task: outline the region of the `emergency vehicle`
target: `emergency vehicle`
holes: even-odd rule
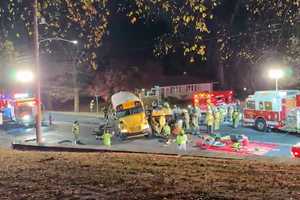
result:
[[[243,113],[243,121],[244,125],[248,125],[253,126],[260,131],[264,131],[271,128],[276,128],[284,131],[293,132],[300,132],[300,90],[281,90],[277,91],[271,90],[269,91],[258,91],[251,95],[246,99],[245,107]]]
[[[226,111],[228,106],[233,106],[234,104],[234,96],[233,91],[215,91],[211,92],[202,92],[194,94],[193,102],[194,106],[198,107],[199,108],[201,113],[206,113],[208,108],[208,103],[206,102],[210,101],[213,106],[218,107],[225,107]]]
[[[2,126],[3,125],[6,129],[12,125],[19,125],[27,127],[30,126],[34,126],[35,122],[36,108],[36,102],[35,98],[31,97],[30,96],[29,94],[25,93],[23,94],[19,93],[17,94],[16,94],[12,97],[5,97],[0,98],[0,110],[2,114],[3,122]]]

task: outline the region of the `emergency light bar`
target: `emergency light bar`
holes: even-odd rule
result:
[[[27,93],[17,93],[15,94],[14,95],[15,100],[16,99],[21,99],[30,97],[29,96],[29,94]]]

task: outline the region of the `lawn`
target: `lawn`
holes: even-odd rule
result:
[[[129,199],[198,199],[300,199],[300,162],[278,162],[259,160],[229,160],[185,157],[114,153],[56,153],[34,152],[21,152],[5,150],[0,150],[0,200],[8,199]]]

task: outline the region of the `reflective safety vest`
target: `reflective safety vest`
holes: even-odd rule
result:
[[[206,122],[208,126],[213,126],[214,122],[214,117],[212,113],[208,112],[206,116]]]
[[[168,136],[169,135],[171,134],[171,129],[169,125],[167,123],[163,128],[163,134]]]
[[[106,132],[107,133],[104,133],[102,137],[103,139],[103,144],[106,146],[111,146],[111,139],[112,135],[110,133]]]
[[[236,120],[238,119],[240,114],[239,113],[238,111],[234,111],[232,115],[232,117],[235,121]]]
[[[185,134],[179,134],[176,138],[176,144],[181,145],[181,144],[185,144],[187,141],[187,135]]]

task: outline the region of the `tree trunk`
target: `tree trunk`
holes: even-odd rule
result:
[[[74,88],[74,112],[79,112],[80,110],[80,97],[79,88]]]
[[[224,70],[224,65],[222,61],[219,61],[218,66],[218,70],[217,68],[218,72],[217,71],[218,75],[218,78],[220,89],[226,89],[225,81]]]

